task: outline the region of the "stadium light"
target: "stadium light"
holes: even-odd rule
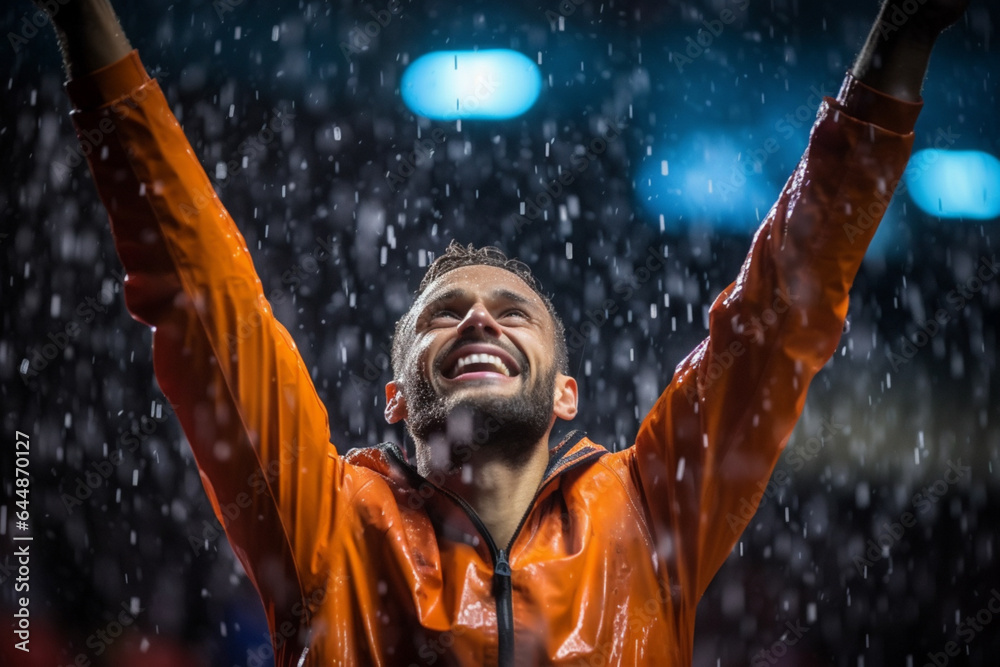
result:
[[[752,234],[771,207],[778,190],[769,180],[765,166],[756,157],[741,153],[735,142],[724,133],[696,132],[687,135],[682,144],[663,151],[655,151],[644,160],[637,171],[635,193],[642,207],[664,230],[681,231],[692,225],[708,226],[721,231],[740,234]]]
[[[426,54],[414,61],[404,72],[401,82],[401,94],[406,105],[416,114],[437,120],[470,119],[507,119],[524,113],[534,104],[540,94],[542,79],[541,72],[534,62],[522,54],[508,49],[493,49],[480,51],[439,51]]]
[[[965,218],[979,220],[991,219],[1000,216],[1000,160],[990,154],[976,150],[954,151],[935,149],[925,149],[914,154],[907,169],[905,182],[911,198],[920,209],[931,215],[943,218]]]

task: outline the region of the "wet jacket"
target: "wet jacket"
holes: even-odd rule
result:
[[[89,160],[127,276],[123,289],[130,314],[152,328],[155,376],[183,426],[217,517],[264,604],[277,665],[690,665],[696,605],[739,537],[803,408],[808,384],[838,345],[848,305],[848,291],[890,193],[908,160],[919,104],[907,104],[866,89],[849,77],[837,99],[824,98],[805,154],[754,237],[751,250],[736,279],[712,304],[708,337],[677,365],[673,378],[643,421],[633,446],[613,454],[577,433],[552,448],[546,476],[510,544],[496,544],[463,500],[421,478],[394,445],[357,449],[342,457],[331,443],[328,416],[293,340],[272,312],[242,236],[224,208],[158,87],[135,54],[69,85],[80,142],[90,142]]]

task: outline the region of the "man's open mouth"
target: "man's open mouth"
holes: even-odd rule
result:
[[[442,367],[442,375],[447,379],[454,379],[464,376],[486,377],[490,375],[501,375],[508,378],[519,375],[520,369],[515,361],[504,351],[494,348],[487,348],[471,346],[464,346],[456,352],[449,355]]]

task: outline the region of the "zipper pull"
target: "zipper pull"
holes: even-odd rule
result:
[[[511,574],[509,563],[504,550],[500,549],[498,554],[497,561],[495,568],[495,575],[509,578]]]

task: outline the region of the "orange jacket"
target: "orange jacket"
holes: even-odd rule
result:
[[[907,104],[868,90],[849,77],[837,100],[824,98],[806,153],[755,237],[737,279],[715,301],[710,312],[709,337],[677,366],[673,379],[643,422],[633,447],[613,454],[576,434],[554,448],[545,480],[510,545],[496,545],[462,500],[420,478],[394,445],[354,450],[342,458],[330,442],[328,416],[291,337],[273,315],[242,237],[219,200],[155,81],[149,80],[135,52],[99,72],[69,83],[76,126],[110,218],[117,250],[127,272],[124,299],[133,317],[154,328],[153,351],[156,376],[184,428],[218,519],[264,602],[277,665],[311,665],[690,665],[696,604],[735,544],[801,412],[810,380],[831,356],[841,336],[850,286],[883,209],[886,189],[894,187],[908,159],[919,104]]]

